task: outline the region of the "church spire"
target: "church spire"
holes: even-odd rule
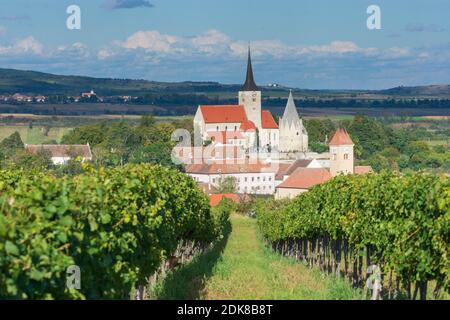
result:
[[[299,116],[297,111],[291,89],[290,92],[287,104],[283,114],[282,120],[285,121],[290,124],[294,122],[299,121]]]
[[[241,87],[241,91],[260,91],[256,84],[254,80],[252,67],[251,54],[250,47],[249,45],[248,54],[248,60],[247,69],[246,80],[242,88]]]

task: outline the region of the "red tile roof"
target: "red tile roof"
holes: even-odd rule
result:
[[[372,167],[370,166],[355,166],[354,169],[354,173],[357,174],[365,174],[372,173],[373,171]]]
[[[52,157],[76,157],[78,156],[89,159],[92,159],[92,155],[91,150],[89,145],[50,145],[42,144],[38,145],[28,144],[25,147],[26,151],[35,154],[42,150],[48,151]]]
[[[346,129],[341,127],[341,128],[338,129],[329,143],[329,145],[352,145],[354,144],[346,130]]]
[[[307,168],[308,166],[312,161],[313,160],[307,159],[300,159],[290,164],[281,164],[279,165],[279,169],[276,175],[276,180],[283,180],[284,176],[286,175],[290,175],[298,168]]]
[[[186,173],[197,174],[223,174],[252,173],[269,172],[273,172],[273,171],[270,165],[259,163],[254,164],[244,163],[237,164],[231,163],[204,163],[200,164],[191,164],[186,166]]]
[[[278,166],[278,170],[275,176],[275,179],[278,180],[282,180],[285,174],[289,168],[293,165],[289,163],[280,163]]]
[[[270,111],[266,110],[262,110],[261,117],[261,122],[262,128],[267,129],[278,129],[278,125],[275,121]]]
[[[238,195],[234,194],[212,194],[208,196],[210,197],[210,203],[211,207],[215,207],[217,205],[221,202],[223,198],[226,198],[231,200],[236,203],[240,203],[240,199]]]
[[[247,120],[247,119],[244,107],[239,105],[201,105],[200,108],[205,123],[241,123]]]
[[[256,131],[256,127],[255,125],[252,121],[248,120],[247,120],[241,123],[240,130],[245,131]]]
[[[331,175],[328,169],[322,168],[298,168],[283,182],[276,188],[286,188],[305,189],[309,189],[315,185],[323,183],[331,179]]]

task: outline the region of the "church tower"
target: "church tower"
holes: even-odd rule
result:
[[[292,153],[301,152],[308,152],[308,135],[305,127],[304,127],[302,119],[299,116],[295,104],[293,96],[291,91],[289,95],[288,101],[282,117],[281,117],[279,121],[280,137],[279,141],[280,145],[279,147],[279,151],[285,153],[294,152]]]
[[[254,80],[252,66],[250,47],[249,46],[248,55],[248,59],[246,79],[244,84],[239,93],[239,105],[243,105],[247,115],[248,120],[252,121],[258,129],[261,129],[261,91],[257,86]]]
[[[333,177],[340,174],[354,174],[354,144],[349,135],[345,129],[341,127],[336,132],[329,144],[330,152],[330,172]]]

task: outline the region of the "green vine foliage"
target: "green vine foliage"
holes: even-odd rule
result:
[[[155,272],[161,263],[174,252],[180,241],[187,240],[210,243],[220,236],[222,219],[213,218],[207,198],[191,178],[172,169],[149,165],[128,165],[123,167],[110,169],[85,168],[86,174],[73,177],[56,178],[50,174],[0,171],[0,298],[25,299],[105,299],[128,298],[132,289],[145,284],[147,278]],[[78,265],[81,270],[81,290],[68,289],[66,285],[66,270],[69,265]]]
[[[340,262],[341,243],[348,244],[355,259],[363,252],[369,252],[369,262],[381,265],[384,274],[391,272],[406,286],[412,283],[426,283],[433,280],[442,288],[449,290],[449,272],[450,268],[448,259],[450,246],[450,178],[423,173],[400,175],[384,172],[380,174],[339,176],[328,182],[314,187],[308,192],[300,195],[290,202],[261,203],[257,207],[258,224],[265,238],[276,247],[280,242],[292,247],[296,242],[300,245],[305,241],[316,241],[330,249],[330,255],[324,254],[325,258],[332,257],[334,264]],[[303,248],[311,250],[311,244]]]

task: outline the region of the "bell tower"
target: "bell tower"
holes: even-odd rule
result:
[[[251,56],[250,48],[249,46],[248,54],[248,58],[246,79],[243,86],[239,92],[239,105],[244,106],[248,120],[251,120],[255,124],[258,129],[261,129],[261,92],[255,83],[253,74]]]
[[[345,129],[341,127],[336,132],[329,144],[330,152],[330,172],[333,177],[340,174],[354,174],[354,144],[349,135]]]

